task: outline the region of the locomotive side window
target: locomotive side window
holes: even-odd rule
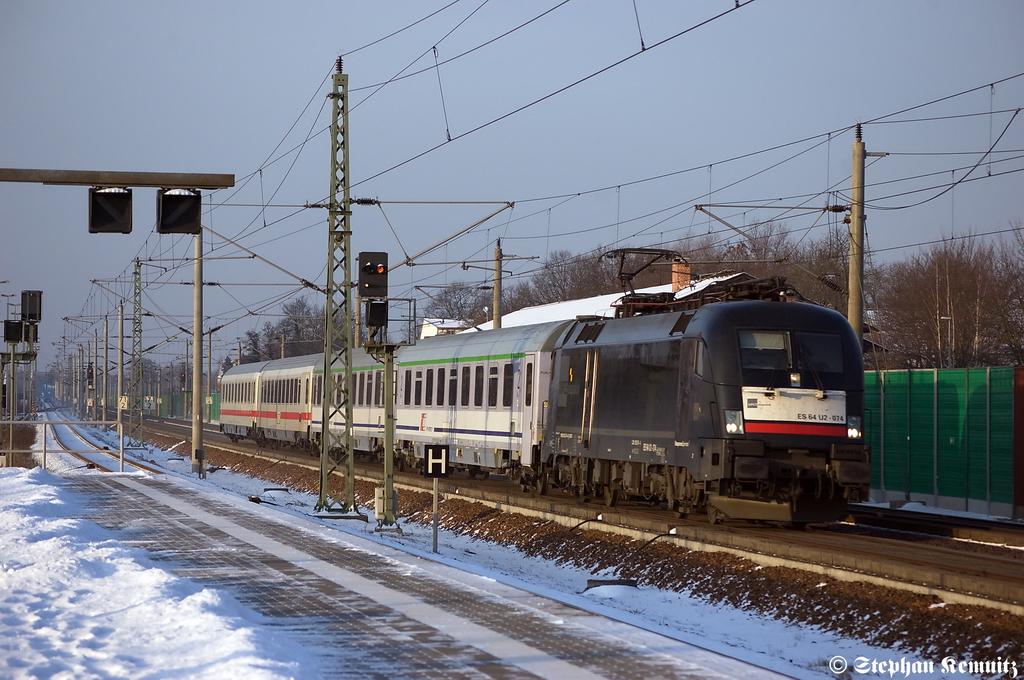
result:
[[[698,340],[695,344],[694,361],[694,370],[695,374],[701,377],[708,377],[707,352],[706,347],[703,342]]]

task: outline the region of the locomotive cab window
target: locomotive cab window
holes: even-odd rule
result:
[[[835,335],[822,333],[798,332],[795,334],[797,352],[799,363],[804,370],[810,370],[820,373],[843,374],[843,358],[841,337]]]
[[[769,388],[788,387],[799,387],[813,389],[844,389],[843,376],[843,354],[842,339],[839,335],[811,332],[763,331],[742,330],[738,332],[743,385]]]
[[[740,355],[742,370],[742,381],[744,385],[771,388],[792,387],[790,371],[792,364],[788,331],[763,331],[741,330],[739,334]]]

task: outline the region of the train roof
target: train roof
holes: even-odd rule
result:
[[[224,374],[223,379],[244,379],[245,376],[261,373],[270,361],[260,361],[258,362],[236,365],[228,369]]]
[[[259,373],[266,373],[270,371],[290,370],[297,368],[305,368],[314,365],[318,368],[322,366],[323,360],[322,354],[316,355],[306,355],[245,364],[234,366],[225,373],[225,378],[233,378]]]
[[[574,322],[564,320],[533,325],[432,337],[419,341],[416,345],[403,347],[399,354],[399,361],[403,366],[419,362],[432,363],[448,360],[464,360],[476,358],[486,358],[507,357],[535,351],[551,351],[564,330]]]

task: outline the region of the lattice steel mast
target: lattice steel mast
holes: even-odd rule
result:
[[[349,155],[347,140],[348,114],[348,76],[342,73],[342,61],[339,56],[333,77],[332,110],[331,188],[328,223],[329,231],[327,281],[325,313],[324,364],[322,399],[322,427],[318,510],[328,510],[337,503],[343,512],[355,511],[354,480],[354,459],[352,425],[353,408],[350,396],[353,391],[352,354],[354,345],[351,262],[350,198],[348,169]],[[342,460],[346,463],[344,499],[331,496],[328,483],[331,472],[339,467]],[[339,418],[343,420],[343,429],[340,434],[333,431],[332,426],[338,423]]]
[[[136,258],[133,275],[133,303],[131,367],[129,381],[128,398],[129,416],[128,435],[134,444],[138,445],[141,441],[142,404],[143,360],[142,294],[141,267],[141,261]]]

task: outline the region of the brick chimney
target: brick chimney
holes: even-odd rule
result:
[[[672,267],[672,291],[676,292],[689,285],[691,281],[691,269],[689,261],[685,259],[681,259],[673,262]]]

